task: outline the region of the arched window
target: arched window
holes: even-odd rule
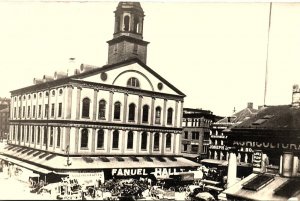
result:
[[[124,19],[124,31],[129,31],[129,16],[125,16]]]
[[[169,132],[166,136],[166,148],[169,149],[171,148],[171,135]]]
[[[160,124],[161,118],[161,108],[160,107],[156,107],[155,116],[155,124]]]
[[[87,148],[88,146],[88,130],[86,129],[82,129],[81,132],[81,148]]]
[[[159,133],[155,133],[154,136],[154,150],[157,151],[159,150],[160,138]]]
[[[104,148],[104,131],[105,130],[101,129],[99,131],[98,129],[97,138],[97,148]]]
[[[34,130],[35,128],[36,127],[32,126],[32,132],[31,139],[31,143],[34,143],[35,134]]]
[[[50,145],[48,145],[52,147],[53,145],[53,131],[54,133],[53,127],[50,127]]]
[[[134,31],[135,33],[139,33],[140,29],[139,31],[139,20],[138,16],[134,16]]]
[[[127,86],[130,87],[140,88],[140,84],[138,79],[134,77],[130,77],[132,78],[129,78],[127,82]]]
[[[116,130],[113,132],[113,136],[112,147],[114,149],[118,149],[119,145],[119,132],[120,131]]]
[[[147,132],[143,132],[141,136],[141,150],[146,150],[147,148]]]
[[[57,142],[56,140],[56,146],[59,147],[60,147],[60,142],[61,138],[60,140],[61,134],[61,130],[59,126],[57,129],[57,140],[56,138]]]
[[[169,108],[167,112],[167,124],[171,125],[172,124],[173,114],[173,109],[171,108]]]
[[[39,135],[41,135],[40,131],[40,127],[38,126],[37,140],[37,144],[40,144],[40,140],[41,136]]]
[[[120,102],[116,102],[114,105],[114,119],[116,120],[120,120],[121,105],[121,103]]]
[[[100,100],[99,103],[99,108],[98,119],[105,119],[106,104],[106,101],[104,100]]]
[[[128,121],[134,121],[135,119],[135,104],[133,103],[132,102],[129,106],[129,111],[128,116],[129,114],[128,118]]]
[[[127,149],[133,149],[133,132],[131,131],[128,132],[127,141]]]
[[[143,108],[143,112],[142,121],[143,123],[147,123],[148,122],[149,110],[149,106],[148,105],[144,105]]]
[[[88,98],[84,98],[82,102],[82,117],[85,118],[89,118],[90,108],[90,99]]]

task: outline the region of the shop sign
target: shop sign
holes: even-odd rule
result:
[[[222,150],[228,150],[228,148],[223,145],[210,145],[209,149],[213,149]]]
[[[262,155],[262,151],[254,151],[253,156],[253,167],[256,168],[261,168]]]
[[[129,169],[125,168],[123,169],[112,169],[112,175],[119,176],[146,176],[148,175],[148,171],[145,171],[147,170],[143,168]],[[177,173],[176,168],[156,168],[155,167],[154,172],[150,173],[153,174],[156,176],[162,176],[173,175]]]
[[[72,178],[80,178],[93,177],[97,177],[99,178],[104,176],[104,173],[102,172],[88,172],[82,173],[78,172],[80,173],[71,173],[68,175]]]
[[[128,169],[124,168],[126,169],[112,169],[112,175],[123,176],[133,176],[138,175],[140,176],[145,175],[149,175],[146,173],[146,169],[141,168],[133,169]]]
[[[278,149],[293,150],[300,150],[300,144],[288,143],[282,143],[266,142],[248,141],[233,141],[233,145],[245,147],[258,148]]]

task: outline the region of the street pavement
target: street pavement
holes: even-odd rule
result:
[[[30,193],[30,189],[28,185],[28,183],[25,183],[14,178],[6,178],[4,177],[2,171],[0,174],[0,190],[1,200],[42,200],[51,199],[51,198],[44,195],[39,195],[35,193]]]

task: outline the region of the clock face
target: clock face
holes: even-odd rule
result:
[[[100,77],[102,81],[106,81],[107,79],[107,73],[103,72],[104,73],[101,73]]]
[[[162,91],[163,85],[162,83],[158,83],[157,87],[160,91],[161,89]]]

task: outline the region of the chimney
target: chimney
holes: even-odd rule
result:
[[[44,75],[43,78],[43,82],[46,82],[54,80],[54,78],[53,77],[48,75]]]
[[[43,83],[43,79],[34,78],[33,81],[34,84],[38,84]]]
[[[253,109],[253,103],[252,102],[248,102],[247,104],[247,108],[252,109]]]
[[[54,80],[55,80],[67,77],[68,76],[66,72],[58,72],[57,70],[54,74]]]
[[[300,91],[299,86],[300,85],[297,84],[293,85],[292,100],[292,106],[295,107],[299,107],[300,105]]]

